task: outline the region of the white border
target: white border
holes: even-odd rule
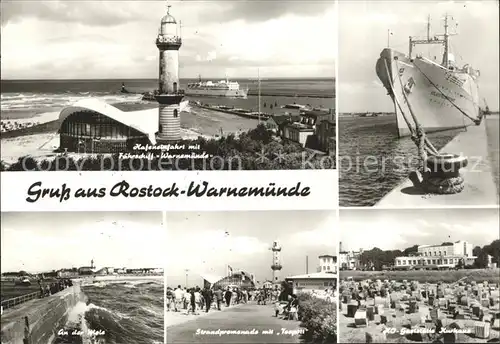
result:
[[[199,171],[179,172],[175,171],[163,172],[108,172],[5,172],[1,174],[2,212],[15,211],[215,211],[288,210],[333,210],[338,208],[338,181],[337,170],[283,170],[261,171]],[[199,184],[207,181],[210,188],[235,187],[240,189],[244,187],[268,187],[271,182],[277,187],[285,187],[289,189],[300,183],[300,190],[308,186],[310,193],[306,196],[251,196],[189,197],[180,191],[187,190],[191,183]],[[155,187],[168,188],[175,184],[179,189],[178,197],[111,197],[110,192],[114,185],[125,180],[132,187]],[[60,188],[64,183],[69,190],[69,198],[61,202],[60,197],[48,198],[40,198],[34,202],[27,202],[28,191],[35,182],[42,182],[41,187],[33,187],[33,191],[43,188]],[[73,195],[80,187],[85,190],[106,187],[105,197],[77,198]],[[29,198],[34,199],[34,195]]]

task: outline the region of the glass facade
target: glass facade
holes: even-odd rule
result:
[[[145,135],[126,125],[101,114],[88,111],[90,112],[77,112],[71,115],[64,120],[61,126],[61,134],[77,137],[107,138],[124,139],[138,137],[142,137]]]
[[[60,149],[73,152],[86,153],[113,153],[129,151],[136,143],[148,143],[149,139],[146,135],[120,122],[99,113],[91,111],[80,111],[72,114],[63,121],[60,128]]]

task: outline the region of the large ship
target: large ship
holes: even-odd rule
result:
[[[390,48],[383,49],[376,64],[376,72],[391,98],[394,104],[397,121],[399,137],[407,136],[412,133],[408,126],[416,127],[407,119],[414,115],[423,131],[430,132],[460,128],[480,123],[482,111],[479,104],[479,88],[477,83],[480,73],[467,64],[459,68],[450,50],[450,36],[455,35],[449,32],[449,18],[447,14],[444,19],[444,34],[430,36],[430,18],[428,18],[427,29],[427,38],[409,37],[409,51],[408,55]],[[440,63],[436,62],[436,58],[432,59],[419,55],[413,56],[412,51],[415,46],[422,44],[436,44],[444,47],[443,57]]]
[[[207,81],[201,81],[201,76],[197,83],[189,83],[186,90],[185,89],[185,94],[189,96],[202,96],[219,97],[242,98],[247,98],[248,88],[241,88],[238,82],[226,80],[222,80],[217,82]]]

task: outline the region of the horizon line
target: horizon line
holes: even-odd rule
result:
[[[2,78],[0,81],[45,81],[49,80],[54,81],[75,81],[108,80],[157,80],[157,78],[150,78],[64,78],[42,79],[23,79],[25,78],[17,79],[6,79]],[[273,76],[269,77],[266,77],[260,80],[273,79],[325,79],[336,79],[335,76],[326,76],[319,77],[311,76],[307,77],[301,76],[292,76],[282,77]],[[228,79],[253,79],[258,80],[254,76],[250,77],[246,75],[245,77],[241,77],[227,78]],[[227,79],[225,77],[221,77],[209,76],[202,79]],[[200,77],[180,77],[179,80],[186,79],[197,79]]]

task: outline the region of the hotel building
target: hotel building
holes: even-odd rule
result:
[[[325,293],[328,294],[336,288],[337,278],[336,257],[331,255],[321,255],[319,258],[319,263],[318,272],[309,274],[291,276],[286,278],[285,280],[293,285],[293,291],[295,294],[304,292],[309,293],[321,294]]]
[[[444,243],[440,245],[422,245],[418,247],[418,251],[414,256],[402,257],[395,257],[394,269],[409,269],[416,268],[431,269],[454,268],[462,263],[466,266],[473,265],[476,258],[472,253],[472,244],[461,240],[453,243]]]

